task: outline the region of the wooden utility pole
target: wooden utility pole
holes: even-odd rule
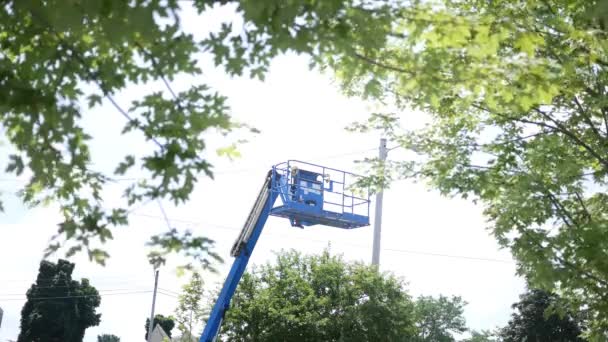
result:
[[[151,342],[152,334],[154,327],[155,304],[155,303],[157,292],[159,273],[159,269],[155,269],[155,280],[153,294],[151,313],[150,319],[150,323],[148,329],[148,337],[147,342]]]

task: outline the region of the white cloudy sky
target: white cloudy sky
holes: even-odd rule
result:
[[[200,181],[188,205],[177,208],[164,204],[173,225],[209,236],[218,242],[216,251],[226,259],[219,275],[205,274],[209,289],[222,281],[232,260],[228,252],[255,199],[265,174],[272,165],[288,159],[298,159],[333,167],[356,171],[355,159],[375,155],[379,136],[348,133],[343,128],[353,121],[366,117],[370,111],[368,104],[341,96],[330,76],[308,71],[306,57],[290,55],[275,59],[265,82],[228,78],[203,58],[204,80],[229,97],[234,116],[259,128],[263,132],[241,149],[243,157],[233,162],[216,158],[217,179]],[[406,278],[412,295],[460,295],[469,303],[465,312],[468,325],[476,329],[490,329],[506,323],[513,303],[523,288],[523,281],[515,276],[515,267],[507,253],[500,250],[487,231],[480,207],[464,200],[443,198],[423,185],[403,181],[395,184],[385,194],[383,214],[381,268]],[[109,333],[122,337],[123,341],[143,341],[143,324],[150,310],[153,280],[151,267],[147,264],[145,242],[150,235],[167,229],[157,203],[151,203],[135,211],[129,226],[115,230],[115,240],[106,246],[112,258],[106,267],[97,266],[80,257],[74,259],[77,264],[74,276],[89,278],[102,295],[100,326],[88,329],[84,341],[93,342],[98,334]],[[24,183],[10,175],[1,175],[0,187],[7,210],[0,217],[0,305],[5,312],[0,332],[0,341],[16,338],[19,330],[19,318],[25,292],[35,277],[43,249],[56,228],[58,217],[55,208],[25,209],[11,193]],[[270,217],[250,263],[261,263],[273,259],[273,251],[292,248],[309,253],[319,252],[330,243],[334,252],[343,254],[348,260],[371,260],[372,228],[368,227],[347,231],[327,227],[291,228],[287,220]],[[109,171],[128,151],[140,151],[148,147],[137,137],[123,137],[118,133],[124,121],[114,108],[106,104],[91,112],[84,123],[94,137],[93,146],[95,167]],[[157,313],[171,314],[177,300],[168,291],[178,291],[185,279],[176,277],[173,266],[161,269],[160,286],[166,294],[158,295]],[[184,26],[190,32],[202,32],[217,23],[217,19],[229,15],[229,11],[220,11],[200,19],[191,11],[186,11]],[[150,89],[132,88],[117,96],[123,107]],[[421,113],[403,112],[405,124],[414,125],[425,120]],[[118,203],[122,183],[107,188],[109,203]],[[177,91],[202,80],[178,79],[172,84]],[[403,158],[402,152],[393,150],[388,158]],[[210,144],[217,147],[225,141],[213,139]]]

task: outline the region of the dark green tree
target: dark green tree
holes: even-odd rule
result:
[[[426,342],[455,342],[454,334],[462,333],[467,330],[465,318],[463,317],[465,302],[459,297],[454,297],[450,298],[440,295],[437,299],[429,296],[422,296],[417,299],[415,303],[415,309],[416,325],[418,328],[418,335],[415,341]]]
[[[105,334],[101,335],[98,335],[97,340],[97,342],[120,342],[120,338],[118,336],[109,334]]]
[[[556,309],[560,309],[559,296],[540,290],[530,290],[520,296],[520,301],[513,305],[514,312],[511,319],[505,327],[499,332],[503,342],[537,341],[535,342],[582,342],[586,340],[581,337],[584,329],[581,325],[580,318],[568,311],[550,311]]]
[[[27,300],[21,312],[21,329],[17,342],[82,342],[86,329],[99,324],[101,315],[95,312],[101,300],[97,290],[85,278],[80,281],[72,280],[72,275],[75,265],[65,260],[60,259],[56,264],[45,260],[40,263],[39,271],[36,281],[27,292]]]
[[[163,330],[167,333],[168,337],[172,337],[172,330],[175,326],[175,319],[171,316],[165,316],[160,314],[156,314],[154,318],[154,326],[155,328],[157,324],[161,326]],[[149,317],[146,319],[145,328],[145,339],[147,340],[148,336],[148,332],[150,321]]]
[[[381,274],[369,265],[346,262],[339,257],[330,255],[328,251],[320,255],[303,255],[294,251],[278,253],[276,262],[257,267],[245,274],[233,299],[222,326],[220,335],[223,341],[291,341],[295,342],[318,341],[412,341],[417,332],[414,323],[414,307],[402,281],[388,274]]]

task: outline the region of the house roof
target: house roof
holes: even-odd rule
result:
[[[162,342],[166,340],[171,341],[171,339],[161,326],[157,323],[156,325],[152,332],[152,336],[150,342]]]

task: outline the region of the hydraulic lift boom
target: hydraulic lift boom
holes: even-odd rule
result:
[[[238,238],[232,247],[231,254],[235,259],[217,300],[212,310],[209,318],[201,337],[200,342],[213,342],[218,333],[225,313],[229,307],[231,299],[244,272],[254,248],[267,220],[273,205],[279,193],[271,191],[271,184],[272,180],[277,178],[272,177],[272,171],[270,171],[267,176],[263,186],[243,228]]]
[[[241,231],[231,250],[231,256],[235,258],[227,277],[201,336],[200,342],[214,342],[218,334],[223,319],[257,242],[269,216],[288,218],[293,226],[301,228],[318,224],[345,229],[351,229],[369,225],[369,197],[358,197],[347,189],[358,176],[347,172],[308,163],[290,160],[290,161],[275,165],[267,174],[264,183]],[[275,206],[276,198],[280,198],[281,205]]]

